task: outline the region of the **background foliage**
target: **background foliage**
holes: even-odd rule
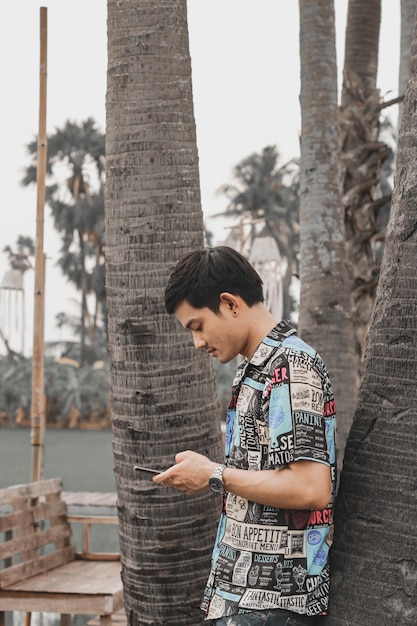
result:
[[[57,359],[46,356],[44,369],[45,373],[46,418],[48,426],[65,427],[88,427],[105,428],[110,427],[110,413],[108,403],[108,365],[104,362],[97,362],[79,367],[75,361],[67,358]],[[8,357],[0,358],[0,425],[30,426],[32,358],[21,358],[14,362]]]

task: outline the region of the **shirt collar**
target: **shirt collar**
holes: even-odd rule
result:
[[[261,366],[269,359],[271,355],[282,343],[286,338],[296,333],[296,329],[292,321],[288,319],[286,319],[275,325],[268,334],[257,347],[250,359],[246,359],[242,362],[241,367],[245,366],[249,363],[256,366]]]

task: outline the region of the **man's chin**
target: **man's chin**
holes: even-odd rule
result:
[[[217,355],[213,358],[217,358],[218,362],[224,364],[225,364],[231,361],[232,359],[231,357],[227,356],[220,356],[216,354]]]
[[[224,355],[226,354],[221,354],[220,355],[218,351],[213,349],[209,354],[212,359],[217,359],[218,363],[225,364],[230,362],[236,357],[229,355],[231,354]]]

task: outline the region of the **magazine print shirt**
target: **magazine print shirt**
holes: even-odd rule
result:
[[[312,616],[327,613],[329,582],[328,552],[332,541],[332,510],[335,491],[335,403],[326,367],[317,352],[297,337],[295,330],[289,322],[281,322],[268,335],[257,348],[250,361],[245,359],[239,367],[234,382],[226,423],[226,466],[252,471],[284,468],[290,463],[305,459],[331,466],[334,495],[325,510],[286,510],[258,504],[231,493],[224,493],[222,511],[212,558],[212,566],[201,606],[209,620],[250,611],[280,608]]]

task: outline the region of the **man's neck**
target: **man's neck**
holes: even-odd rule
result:
[[[247,344],[242,353],[246,358],[250,359],[253,355],[256,349],[261,342],[268,334],[277,323],[277,321],[274,317],[268,310],[263,303],[257,303],[246,310],[248,326]]]

